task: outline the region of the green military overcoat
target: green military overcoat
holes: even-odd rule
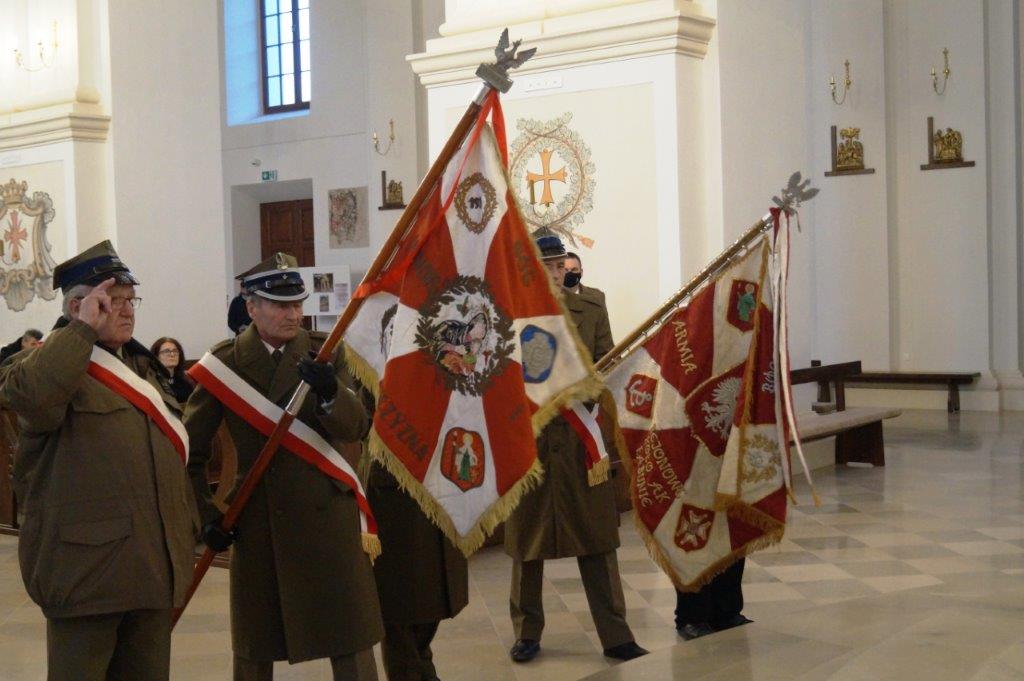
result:
[[[370,469],[367,492],[378,526],[383,552],[374,565],[384,620],[389,623],[405,625],[429,623],[456,616],[468,604],[468,563],[463,555],[426,516],[415,501],[400,489],[396,479],[376,462]]]
[[[543,430],[537,441],[538,457],[545,470],[544,481],[524,497],[505,525],[505,550],[511,557],[524,561],[596,554],[611,551],[619,546],[618,521],[614,487],[610,480],[591,487],[588,482],[585,448],[568,423],[560,417],[555,417]],[[575,322],[582,342],[594,359],[600,358],[614,347],[608,316],[602,297],[585,290],[580,294],[564,292],[564,301]]]
[[[349,655],[370,647],[383,637],[383,626],[371,562],[362,548],[358,508],[352,491],[284,449],[278,452],[238,520],[238,539],[232,548],[230,589],[232,641],[235,654],[253,661],[284,660],[294,663],[311,659]],[[193,449],[188,468],[205,523],[219,516],[205,475],[213,438],[220,423],[225,420],[238,455],[236,487],[254,463],[267,439],[199,386],[188,401],[184,418]],[[319,348],[326,336],[304,331],[282,348],[284,354],[277,366],[252,324],[239,337],[217,344],[211,352],[249,384],[283,408],[299,382],[297,364],[308,352]],[[362,404],[349,387],[351,383],[343,364],[338,365],[339,390],[330,413],[322,412],[312,392],[297,417],[341,450],[341,443],[356,441],[364,436],[368,421]]]
[[[14,468],[15,490],[24,519],[19,538],[19,563],[27,591],[47,617],[72,617],[141,609],[168,609],[182,604],[192,575],[198,520],[184,465],[170,441],[144,413],[85,372],[97,337],[94,329],[79,320],[49,334],[43,346],[11,357],[0,370],[0,405],[19,414],[20,442]],[[173,411],[180,413],[179,403],[160,389],[156,359],[133,339],[119,354],[129,368],[155,386]]]

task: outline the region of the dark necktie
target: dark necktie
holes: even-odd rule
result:
[[[279,365],[282,355],[283,357],[283,352],[279,349],[275,349],[271,355],[275,365]]]

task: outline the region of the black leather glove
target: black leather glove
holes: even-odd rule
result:
[[[326,403],[334,400],[337,394],[337,383],[334,366],[330,363],[315,361],[316,354],[310,350],[311,357],[301,359],[298,365],[298,373],[301,379],[310,385],[322,402]]]
[[[202,541],[208,547],[218,553],[226,550],[237,538],[237,528],[234,528],[230,531],[224,530],[222,524],[223,514],[214,521],[203,526],[201,533]]]

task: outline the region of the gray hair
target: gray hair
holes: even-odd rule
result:
[[[70,306],[71,301],[79,298],[83,298],[91,292],[94,287],[84,284],[80,284],[74,286],[64,294],[62,305],[63,316],[67,319],[71,321]]]

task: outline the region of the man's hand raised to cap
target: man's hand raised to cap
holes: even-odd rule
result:
[[[107,290],[116,283],[115,278],[110,278],[95,286],[80,302],[78,318],[98,332],[103,326],[112,313],[112,302]]]

